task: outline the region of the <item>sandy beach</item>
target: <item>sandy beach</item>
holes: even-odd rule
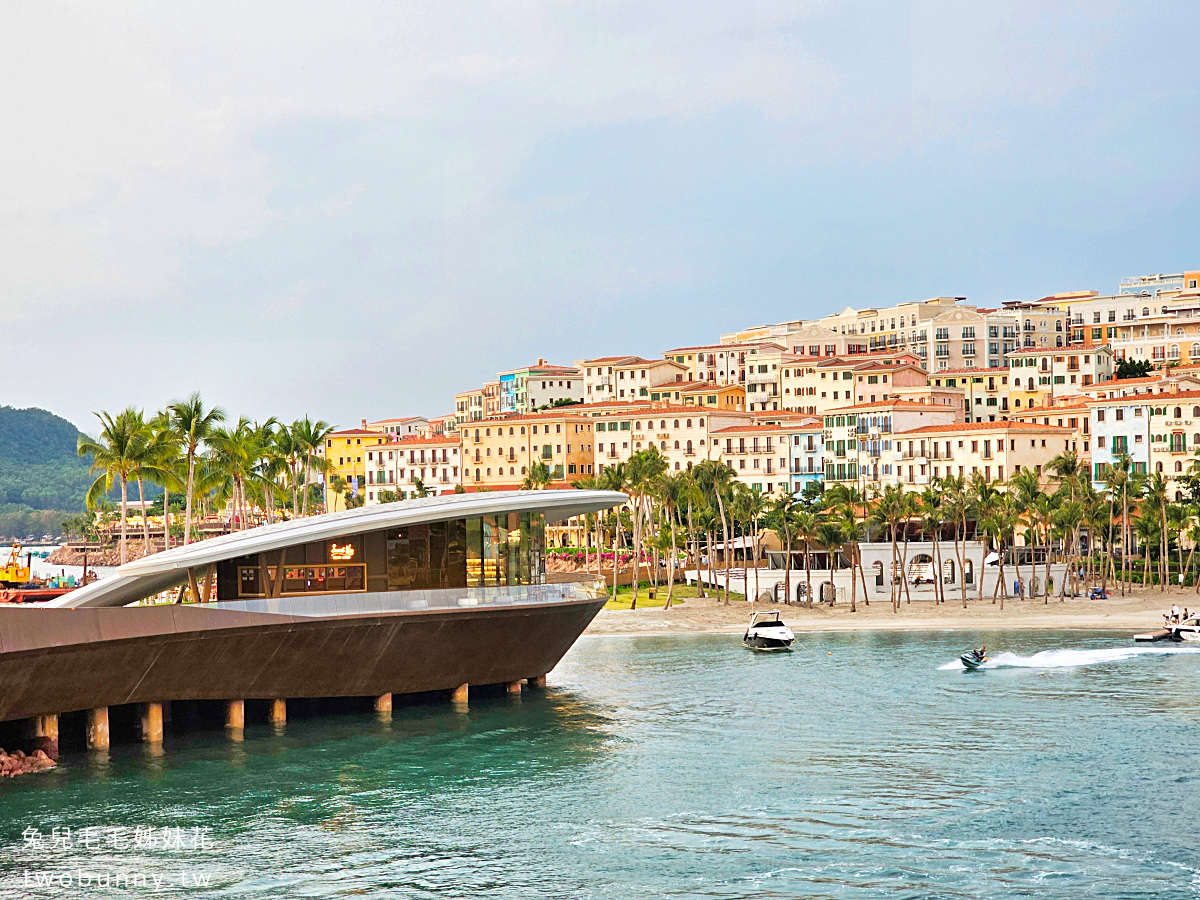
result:
[[[1200,597],[1190,588],[1172,590],[1165,594],[1152,587],[1147,593],[1104,600],[1071,599],[1061,602],[1053,598],[1047,606],[1040,601],[1006,601],[1004,610],[988,601],[971,601],[965,610],[960,601],[936,606],[928,600],[904,604],[894,613],[888,600],[873,600],[869,606],[859,603],[858,611],[851,614],[848,603],[834,607],[781,606],[758,604],[758,609],[780,609],[785,622],[796,632],[865,630],[1113,629],[1135,633],[1161,629],[1162,615],[1174,601],[1181,607],[1200,609]],[[684,605],[665,610],[658,608],[630,610],[603,609],[584,634],[589,635],[637,635],[741,633],[748,623],[751,609],[746,602],[732,602],[728,607],[709,599],[689,599]]]

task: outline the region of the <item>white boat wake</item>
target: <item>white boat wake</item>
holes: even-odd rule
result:
[[[1066,668],[1120,661],[1140,656],[1200,653],[1200,647],[1172,646],[1145,646],[1092,649],[1063,649],[1042,651],[1027,657],[1005,652],[990,658],[981,668],[992,669],[1011,667],[1041,669]],[[961,661],[957,659],[940,666],[939,670],[965,670]]]

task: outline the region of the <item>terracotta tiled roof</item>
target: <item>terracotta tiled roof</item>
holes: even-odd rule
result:
[[[941,412],[958,410],[958,406],[927,404],[904,400],[890,400],[855,404],[850,406],[828,409],[822,415],[851,412],[863,409],[886,408],[898,408],[908,410],[916,410],[937,411]]]
[[[366,436],[384,439],[388,436],[382,432],[358,428],[332,432],[326,437],[337,437]]]
[[[1167,392],[1159,394],[1152,394],[1146,393],[1127,396],[1098,399],[1087,401],[1088,406],[1103,404],[1135,404],[1146,403],[1152,405],[1163,403],[1169,405],[1173,400],[1178,399],[1192,400],[1200,398],[1200,390],[1193,390],[1189,391]],[[1048,410],[1056,407],[1047,407]]]
[[[1009,367],[986,368],[974,367],[966,367],[960,368],[940,370],[928,373],[929,377],[936,377],[948,375],[986,375],[1009,374]]]
[[[1001,420],[995,422],[969,423],[926,426],[901,432],[894,432],[893,437],[897,439],[918,434],[965,432],[1008,431],[1016,430],[1021,431],[1039,431],[1070,434],[1073,430],[1068,427],[1049,426],[1038,423],[1026,423],[1007,420]]]

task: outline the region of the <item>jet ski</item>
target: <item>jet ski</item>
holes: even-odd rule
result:
[[[960,660],[967,670],[979,670],[988,660],[986,653],[982,654],[974,650],[960,656]]]
[[[754,613],[743,639],[743,645],[750,649],[766,651],[789,651],[795,639],[792,631],[781,621],[778,611]]]

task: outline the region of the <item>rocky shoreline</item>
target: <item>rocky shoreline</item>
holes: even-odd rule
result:
[[[120,565],[120,544],[103,549],[89,549],[86,555],[88,568],[96,566],[113,567]],[[66,546],[59,546],[46,557],[46,562],[51,565],[70,566],[82,566],[84,562],[84,555],[82,551],[70,549]],[[146,555],[143,540],[128,540],[126,562],[139,559]]]
[[[20,750],[15,750],[10,754],[0,747],[0,777],[14,777],[55,768],[57,764],[44,751],[40,749],[29,755]]]

